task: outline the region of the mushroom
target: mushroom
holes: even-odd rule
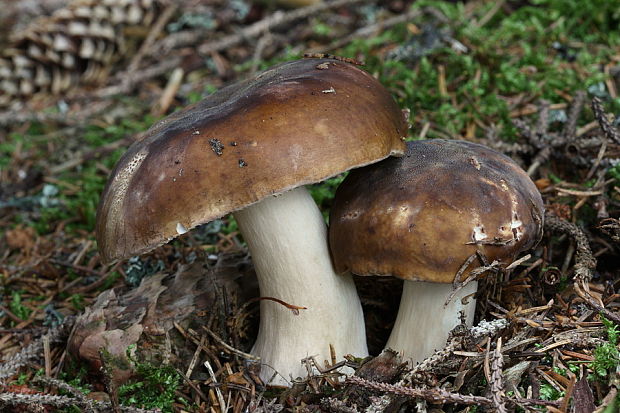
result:
[[[289,377],[306,375],[300,359],[318,355],[320,360],[330,359],[330,344],[338,356],[350,354],[365,356],[367,351],[361,306],[351,276],[336,276],[331,263],[327,242],[327,228],[321,213],[303,185],[315,183],[353,168],[369,164],[393,155],[402,155],[407,126],[400,110],[385,88],[369,74],[355,66],[335,59],[303,59],[278,65],[251,79],[224,88],[195,105],[175,113],[153,126],[140,141],[131,146],[114,169],[104,190],[97,214],[97,240],[102,257],[108,261],[146,252],[199,225],[233,212],[250,250],[257,274],[261,295],[306,308],[297,315],[283,305],[271,300],[261,300],[261,313],[258,337],[251,352],[261,358],[261,377],[266,380],[278,373],[272,384],[287,385]]]
[[[407,142],[406,157],[389,159],[351,172],[337,190],[330,216],[329,238],[333,261],[337,272],[349,271],[361,275],[392,275],[405,280],[398,315],[387,345],[415,362],[422,360],[444,346],[450,330],[460,324],[460,312],[464,313],[468,327],[473,323],[477,283],[473,278],[464,283],[477,263],[479,255],[501,266],[511,263],[518,254],[534,246],[542,236],[543,201],[536,187],[524,171],[512,159],[484,146],[467,141],[435,140]]]

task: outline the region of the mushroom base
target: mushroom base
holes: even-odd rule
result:
[[[452,284],[444,284],[410,281],[405,281],[397,318],[386,346],[401,353],[405,361],[420,362],[432,355],[434,351],[445,347],[450,331],[461,323],[460,314],[462,310],[466,318],[466,326],[471,327],[473,323],[476,301],[473,295],[477,290],[477,282],[475,281],[469,283],[458,291],[449,303],[445,305],[447,299],[453,290]],[[466,296],[466,304],[461,303]]]
[[[299,310],[298,315],[282,304],[269,300],[262,300],[260,306],[260,321],[258,337],[251,353],[261,358],[261,378],[270,385],[291,385],[291,378],[306,377],[307,371],[301,360],[312,355],[320,363],[330,359],[330,343],[334,348],[338,359],[347,354],[363,357],[368,355],[362,309],[351,275],[337,275],[333,269],[328,249],[327,228],[324,219],[306,188],[300,187],[283,194],[269,197],[234,214],[246,242],[251,252],[258,279],[261,296],[275,298],[289,304],[307,308]]]

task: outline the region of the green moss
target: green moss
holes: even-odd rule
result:
[[[54,185],[45,185],[41,193],[33,197],[31,203],[37,214],[26,214],[20,219],[26,224],[33,226],[40,236],[54,231],[58,223],[65,222],[65,230],[71,233],[81,230],[92,235],[94,229],[98,202],[108,177],[106,171],[113,169],[115,165],[127,148],[119,148],[100,158],[87,160],[74,169],[65,171],[56,176],[56,181]],[[132,119],[124,119],[117,124],[104,126],[88,125],[81,138],[84,142],[85,151],[94,149],[146,130],[154,121],[153,116],[147,115],[138,120]],[[0,146],[0,152],[12,150],[23,141],[33,143],[39,135],[33,134],[29,130],[29,134],[21,135],[14,134],[4,146]],[[54,190],[49,193],[45,192],[50,188]]]
[[[557,400],[564,396],[565,392],[561,392],[556,389],[551,385],[547,383],[541,383],[540,390],[540,399],[545,400],[554,401],[552,400]]]
[[[22,296],[20,291],[13,291],[11,295],[11,300],[9,304],[9,309],[14,315],[23,320],[27,320],[30,315],[32,311],[22,303]]]
[[[79,294],[72,294],[70,298],[71,303],[74,309],[78,311],[82,311],[85,307],[84,303],[84,299],[83,295]]]
[[[590,366],[593,372],[593,376],[592,379],[602,379],[607,378],[608,374],[616,371],[620,365],[620,352],[618,349],[618,336],[619,334],[618,327],[601,315],[601,320],[605,326],[608,342],[598,346],[594,351],[594,360]]]
[[[133,406],[145,409],[161,409],[162,412],[172,412],[172,405],[175,400],[175,393],[181,383],[181,377],[171,366],[167,365],[156,366],[149,363],[136,362],[136,371],[138,378],[120,386],[118,391],[120,403],[126,406]]]
[[[74,388],[79,390],[84,394],[89,394],[92,390],[91,386],[86,381],[88,374],[87,370],[84,366],[80,366],[74,359],[68,358],[67,364],[66,368],[62,371],[60,375],[60,379],[64,381],[68,384]],[[66,394],[62,389],[59,394]]]
[[[505,139],[514,136],[509,114],[509,99],[526,93],[530,102],[542,97],[555,102],[565,101],[558,92],[572,93],[577,90],[600,84],[607,77],[600,71],[600,64],[610,61],[620,41],[617,30],[604,30],[618,23],[619,1],[586,3],[555,0],[532,2],[532,6],[521,7],[507,16],[500,8],[485,25],[480,27],[471,23],[488,13],[495,3],[489,2],[467,15],[462,4],[441,3],[423,0],[415,2],[413,7],[421,10],[427,6],[439,8],[451,21],[447,26],[434,21],[429,15],[423,14],[414,21],[422,33],[413,33],[404,29],[404,25],[385,31],[380,37],[356,40],[337,53],[347,56],[365,56],[367,70],[378,75],[379,79],[392,91],[401,105],[410,108],[416,120],[413,133],[425,122],[429,122],[453,136],[465,135],[466,127],[472,123],[497,126]],[[442,95],[439,90],[439,66],[443,67],[448,94]],[[378,48],[387,44],[395,45],[394,49],[384,59],[377,55]],[[466,46],[466,52],[449,46],[456,42]],[[477,127],[476,134],[482,138],[485,131]],[[434,36],[439,40],[429,41]]]

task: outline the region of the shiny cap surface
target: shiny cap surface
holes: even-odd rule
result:
[[[131,146],[118,163],[110,177],[99,204],[96,228],[98,245],[103,259],[109,261],[145,252],[197,226],[254,203],[269,195],[280,193],[302,185],[318,182],[352,168],[378,161],[390,155],[403,155],[405,147],[403,139],[407,132],[407,125],[398,106],[385,88],[368,73],[351,64],[332,59],[303,59],[278,65],[248,80],[226,87],[194,105],[175,113],[154,125],[140,141]]]
[[[424,141],[407,142],[407,151],[405,157],[388,159],[351,172],[337,190],[330,216],[330,247],[335,267],[338,272],[350,271],[360,275],[393,275],[407,280],[452,283],[458,271],[470,256],[479,250],[490,262],[498,260],[505,265],[513,261],[518,254],[534,246],[542,237],[543,202],[540,194],[528,175],[511,159],[487,147],[475,143],[437,139]],[[464,274],[481,264],[476,259]]]

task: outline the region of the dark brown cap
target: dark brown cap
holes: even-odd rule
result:
[[[195,105],[174,114],[154,125],[142,140],[131,146],[114,169],[103,193],[97,214],[97,240],[102,257],[107,261],[145,252],[196,226],[252,204],[269,195],[280,193],[301,185],[318,182],[352,168],[375,162],[392,154],[402,155],[405,149],[406,123],[399,108],[385,88],[368,73],[351,64],[331,59],[304,59],[279,65],[251,79],[224,88]]]
[[[523,170],[511,159],[485,146],[463,141],[429,140],[408,142],[406,157],[389,159],[351,172],[337,190],[330,216],[329,240],[336,272],[350,271],[360,275],[394,275],[404,279],[448,283],[453,282],[457,272],[470,256],[479,251],[491,261],[498,260],[504,264],[512,262],[517,254],[534,246],[542,236],[543,201],[535,185]],[[478,260],[469,269],[479,265]]]

